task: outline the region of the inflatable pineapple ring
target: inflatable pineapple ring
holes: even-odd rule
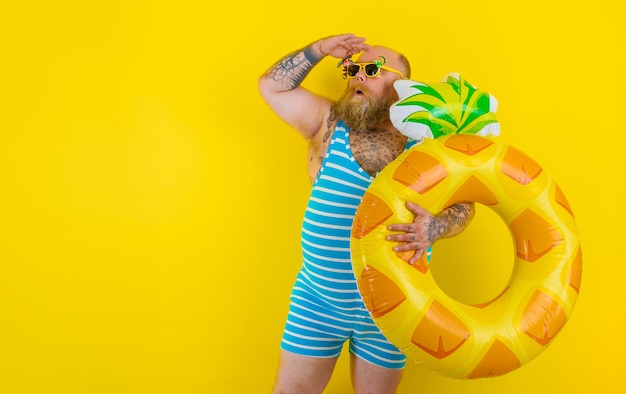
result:
[[[444,375],[455,378],[478,378],[502,375],[517,368],[533,359],[553,340],[570,316],[579,292],[582,269],[582,257],[573,213],[562,191],[548,173],[532,159],[515,148],[475,133],[444,135],[436,139],[428,138],[404,153],[386,167],[371,184],[357,210],[351,240],[353,266],[361,295],[375,322],[389,340],[415,362]],[[425,258],[413,265],[406,264],[407,256],[397,255],[392,251],[392,244],[385,239],[388,224],[413,222],[413,214],[404,206],[407,201],[416,202],[434,214],[458,202],[475,202],[490,207],[507,225],[513,238],[515,267],[508,285],[495,299],[480,305],[467,305],[450,298],[438,287],[431,274]]]

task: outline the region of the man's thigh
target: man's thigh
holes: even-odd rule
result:
[[[351,376],[352,384],[357,394],[365,393],[391,394],[395,393],[401,381],[403,374],[403,369],[392,369],[380,367],[351,353]]]
[[[316,394],[322,393],[330,379],[336,363],[337,358],[319,358],[303,356],[283,350],[281,350],[280,356],[280,360],[273,393]]]

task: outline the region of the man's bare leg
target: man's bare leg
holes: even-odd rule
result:
[[[394,369],[382,368],[351,354],[351,374],[352,384],[357,394],[373,393],[380,394],[391,394],[395,393],[401,381],[403,373],[403,369]]]
[[[276,380],[273,392],[275,394],[321,394],[326,387],[330,379],[338,358],[319,358],[307,357],[281,350],[280,359]]]

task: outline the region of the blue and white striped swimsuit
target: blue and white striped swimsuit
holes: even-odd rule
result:
[[[281,344],[281,349],[306,356],[332,358],[338,357],[345,341],[350,339],[350,352],[378,366],[394,369],[404,368],[406,357],[384,337],[373,321],[361,298],[351,264],[350,237],[354,216],[363,195],[374,178],[362,169],[354,158],[349,143],[349,128],[340,120],[337,124],[319,174],[313,186],[309,202],[304,217],[302,233],[303,264],[292,291],[290,308]],[[405,150],[414,145],[416,141],[408,140]]]

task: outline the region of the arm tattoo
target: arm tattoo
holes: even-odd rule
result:
[[[465,227],[473,217],[473,212],[470,204],[460,203],[451,206],[442,212],[441,216],[436,216],[432,221],[428,223],[425,233],[431,244],[438,239],[451,232],[454,232]]]
[[[449,230],[450,226],[447,220],[438,218],[433,218],[435,219],[429,222],[425,231],[425,234],[430,244],[433,244],[436,240],[440,238]]]
[[[310,45],[302,50],[299,50],[288,55],[277,63],[268,71],[267,76],[275,81],[280,83],[289,90],[292,90],[299,86],[311,70],[321,59],[315,56],[312,50],[312,46]]]
[[[463,227],[467,225],[471,218],[471,212],[470,207],[466,204],[456,204],[449,207],[444,213],[443,218],[449,223],[450,227],[460,226]]]
[[[310,45],[305,48],[304,47],[303,53],[305,57],[312,65],[316,65],[321,59],[321,57],[316,56],[313,51],[312,49],[312,45]]]
[[[327,119],[327,129],[323,138],[323,142],[326,142],[331,137],[332,129],[331,130],[333,122],[337,119],[335,118],[337,118],[334,112],[332,107],[329,115]]]

